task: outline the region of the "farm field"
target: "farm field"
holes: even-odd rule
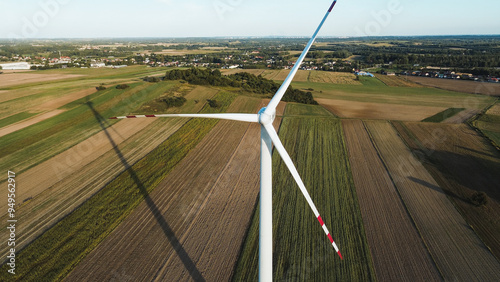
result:
[[[297,112],[304,113],[297,105],[294,110],[286,112],[293,117],[284,117],[279,135],[294,162],[311,196],[343,255],[344,260],[340,260],[322,230],[279,155],[273,153],[273,178],[274,280],[321,281],[335,281],[346,280],[369,281],[375,279],[375,275],[352,179],[340,122],[331,115],[315,116],[311,119],[306,116],[296,117]],[[254,215],[233,280],[256,281],[258,272],[258,223],[259,213],[257,208]],[[321,113],[325,113],[321,107],[317,107]]]
[[[415,106],[423,106],[453,108],[460,108],[483,109],[489,106],[495,101],[495,97],[481,96],[455,92],[432,88],[394,87],[389,87],[384,84],[375,78],[361,78],[362,85],[350,85],[302,82],[293,82],[292,87],[299,89],[314,89],[313,94],[315,98],[319,98],[363,102],[393,104],[397,104]]]
[[[481,94],[493,96],[500,96],[500,83],[483,83],[471,81],[466,81],[447,79],[443,79],[423,77],[413,76],[408,76],[408,80],[410,80],[416,83],[426,86],[438,88],[453,91],[475,94]]]
[[[112,116],[159,113],[228,112],[255,112],[268,102],[256,94],[170,81],[149,84],[141,79],[146,76],[160,76],[170,69],[135,66],[121,69],[66,69],[18,73],[14,75],[28,75],[23,83],[0,86],[0,168],[17,172],[17,256],[18,281],[54,280],[77,281],[89,280],[224,281],[256,280],[258,267],[259,126],[237,122],[175,118],[165,119],[107,120]],[[500,197],[498,193],[500,153],[491,143],[500,144],[500,105],[497,97],[464,93],[423,86],[392,77],[356,79],[353,74],[300,70],[293,84],[294,88],[312,92],[320,106],[291,103],[280,105],[275,125],[343,256],[344,260],[338,258],[278,154],[273,155],[274,261],[275,280],[323,281],[414,281],[490,281],[500,277]],[[289,70],[222,70],[226,74],[245,71],[277,81],[285,79]],[[8,236],[6,219],[7,201],[5,193],[0,198],[0,237]],[[166,96],[183,96],[188,100],[180,108],[169,108],[158,101]],[[204,103],[208,99],[216,99],[223,106],[215,109]],[[50,80],[30,78],[32,74],[61,78]],[[0,281],[6,280],[6,264],[0,266]],[[5,244],[0,247],[4,263],[9,247]],[[131,86],[124,90],[114,88],[120,82]],[[437,123],[419,122],[434,117]],[[106,90],[96,91],[98,85],[107,86]]]
[[[160,144],[184,124],[188,120],[178,119],[163,120],[149,119],[143,120],[131,120],[127,122],[119,122],[81,142],[75,146],[22,173],[17,176],[24,189],[18,191],[16,197],[25,203],[18,209],[20,221],[18,225],[19,235],[17,245],[23,246],[30,242],[42,232],[78,206],[94,194],[115,177],[126,169],[114,151],[114,147],[119,148],[130,164],[135,163]],[[199,87],[185,96],[189,100],[211,98],[216,94],[217,90]],[[94,119],[104,128],[107,120],[88,103],[89,109],[94,111]],[[180,110],[192,112],[197,112],[203,107],[204,103],[199,103],[194,106],[188,103]],[[0,234],[7,234],[7,230],[2,228]],[[2,207],[6,207],[6,200],[0,203]],[[7,250],[2,245],[1,252]]]
[[[163,143],[152,151],[133,166],[123,157],[123,153],[118,149],[114,150],[115,155],[120,159],[122,167],[129,169],[114,179],[96,194],[30,244],[17,256],[20,260],[18,278],[22,280],[31,280],[35,277],[44,277],[48,279],[60,279],[66,276],[71,269],[115,228],[140,203],[149,198],[149,194],[173,168],[210,131],[217,122],[216,120],[190,120]],[[204,106],[203,112],[225,111],[234,98],[235,94],[225,93],[218,93],[216,97],[223,107],[215,110],[208,106]]]
[[[500,277],[500,264],[448,199],[441,187],[413,155],[400,138],[395,128],[389,122],[381,122],[371,121],[365,123],[372,139],[407,209],[444,280],[485,281],[489,280],[493,277]]]
[[[375,103],[351,101],[317,98],[316,100],[318,103],[337,116],[343,118],[371,119],[392,120],[419,121],[427,117],[431,116],[444,110],[442,107],[418,106],[391,104]]]
[[[412,150],[421,155],[425,162],[426,167],[438,182],[455,206],[496,257],[500,258],[500,224],[498,220],[500,213],[500,194],[498,189],[500,165],[500,153],[486,140],[465,124],[457,125],[418,123],[404,123],[397,126],[398,130],[410,146]],[[484,192],[487,196],[487,204],[478,207],[473,200],[473,195],[477,192]]]
[[[240,246],[253,211],[259,190],[259,126],[222,120],[189,155],[158,186],[147,201],[139,206],[129,218],[118,228],[68,276],[67,281],[81,278],[112,279],[114,274],[109,272],[109,266],[104,262],[113,261],[117,263],[111,267],[120,273],[124,273],[136,280],[190,280],[224,281],[230,278],[238,255]],[[242,111],[237,107],[243,107],[254,112],[260,104],[236,103],[228,111]]]
[[[32,72],[8,73],[0,75],[0,88],[6,88],[14,86],[24,85],[30,83],[44,82],[58,80],[64,80],[70,78],[77,78],[81,75],[65,74],[66,75],[58,74],[41,74],[34,71]]]
[[[500,103],[496,101],[496,104],[491,107],[485,114],[478,117],[473,123],[475,127],[479,128],[482,132],[484,134],[492,141],[497,148],[500,148]]]
[[[394,76],[390,76],[379,74],[374,74],[376,78],[383,82],[386,85],[390,87],[422,87],[420,85],[406,79],[406,77]]]
[[[380,281],[438,281],[442,279],[439,271],[435,266],[433,260],[406,210],[405,206],[400,197],[361,120],[343,120],[342,125],[348,150],[354,181],[369,245],[377,278]]]
[[[349,73],[336,72],[318,71],[298,70],[298,71],[293,81],[304,82],[309,82],[334,84],[355,85],[361,85],[360,81],[356,81],[356,75]],[[229,70],[222,70],[222,73],[227,75],[241,72],[245,72],[253,74],[257,76],[260,75],[267,79],[278,81],[284,81],[288,75],[291,70],[275,70],[249,69],[233,69]]]

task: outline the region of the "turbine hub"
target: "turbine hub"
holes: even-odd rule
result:
[[[274,121],[275,117],[275,111],[274,111],[270,114],[266,113],[266,107],[265,107],[261,109],[258,114],[259,116],[259,123],[263,125],[271,124]]]

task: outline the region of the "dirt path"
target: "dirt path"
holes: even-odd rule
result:
[[[259,126],[239,122],[221,121],[188,156],[184,159],[134,212],[103,242],[79,264],[75,270],[67,277],[65,281],[106,280],[123,277],[137,281],[185,281],[189,280],[226,281],[230,279],[248,225],[257,199],[259,178]]]
[[[396,130],[387,122],[364,122],[396,186],[407,209],[422,237],[445,281],[492,281],[500,277],[500,264],[475,233],[448,199],[441,188],[418,160],[412,154],[400,138]]]
[[[9,134],[30,126],[58,115],[66,111],[64,110],[55,110],[42,114],[41,114],[27,120],[17,123],[1,128],[0,129],[0,137],[2,137]]]
[[[441,281],[441,276],[411,219],[374,146],[361,120],[343,120],[342,124],[346,140],[353,177],[359,201],[368,242],[372,256],[377,278],[381,281]]]
[[[447,108],[440,107],[416,106],[392,104],[372,103],[341,100],[323,99],[316,99],[318,103],[336,115],[343,118],[370,119],[392,120],[411,121],[420,121],[428,117],[436,114],[445,110]]]

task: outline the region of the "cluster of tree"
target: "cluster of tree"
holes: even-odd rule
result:
[[[161,78],[157,77],[150,77],[148,76],[142,79],[147,82],[156,83],[161,81]]]
[[[214,99],[213,100],[211,99],[207,99],[207,101],[208,105],[212,108],[219,108],[221,107],[221,103]]]
[[[116,86],[116,90],[117,89],[123,90],[129,88],[130,86],[126,84],[120,84]]]
[[[170,97],[164,98],[160,101],[165,102],[168,108],[173,107],[179,107],[183,106],[186,102],[187,101],[186,98],[182,97],[176,97],[178,96],[173,97]]]
[[[167,80],[183,80],[195,85],[206,85],[226,87],[232,87],[241,88],[245,91],[264,95],[276,93],[280,86],[281,85],[261,76],[256,76],[252,74],[242,72],[226,76],[222,75],[219,70],[192,68],[185,70],[181,70],[177,69],[167,72],[165,78]],[[290,102],[294,102],[308,104],[317,104],[313,97],[311,92],[304,92],[298,89],[294,89],[290,86],[283,97],[283,101]]]
[[[98,86],[97,85],[96,90],[99,91],[106,90],[106,87],[102,85]]]

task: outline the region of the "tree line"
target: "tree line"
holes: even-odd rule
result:
[[[256,76],[252,74],[242,72],[225,76],[218,70],[192,68],[184,70],[175,69],[166,73],[165,80],[183,80],[196,85],[208,85],[222,87],[231,87],[240,88],[248,92],[265,95],[273,94],[276,93],[281,85],[273,81],[260,76]],[[288,102],[294,102],[306,104],[317,104],[313,97],[311,92],[306,92],[296,89],[290,86],[283,97],[283,101]]]

